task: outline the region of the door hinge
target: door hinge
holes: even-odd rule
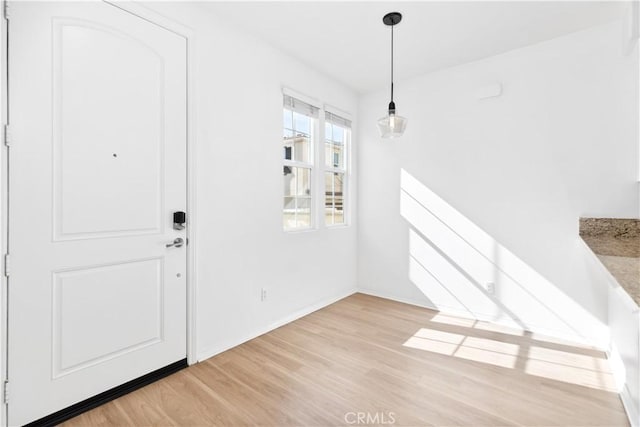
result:
[[[10,271],[11,263],[10,256],[9,254],[5,254],[4,257],[4,275],[7,277],[11,276],[10,275]]]
[[[9,385],[9,381],[7,380],[4,381],[3,392],[3,401],[5,404],[9,403],[9,399],[10,395],[9,392],[10,390]]]
[[[7,20],[9,20],[10,16],[10,5],[9,1],[4,1],[3,4],[3,10],[4,18]]]
[[[4,124],[4,142],[5,146],[10,147],[11,143],[11,132],[10,127],[7,123],[5,126]]]

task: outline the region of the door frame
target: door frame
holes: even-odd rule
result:
[[[95,0],[101,1],[165,29],[185,39],[186,43],[186,80],[187,84],[186,101],[187,133],[186,137],[187,161],[187,187],[186,191],[188,217],[186,255],[186,356],[188,365],[197,364],[196,345],[197,333],[196,329],[197,251],[196,175],[195,88],[195,31],[191,28],[175,21],[133,0]],[[0,55],[2,64],[0,72],[0,131],[1,136],[0,161],[0,267],[1,280],[0,301],[0,425],[8,425],[4,384],[8,377],[8,318],[9,302],[7,296],[9,281],[5,271],[4,255],[10,250],[8,239],[9,187],[9,175],[8,148],[5,139],[4,125],[9,124],[8,63],[8,34],[10,22],[10,11],[11,3],[3,0],[1,9],[9,11],[9,20],[4,13],[0,20]]]
[[[5,269],[4,254],[7,254],[8,240],[8,177],[9,173],[8,166],[8,149],[4,127],[8,122],[9,117],[8,110],[8,26],[7,16],[8,8],[7,0],[3,0],[2,5],[2,15],[0,19],[0,36],[1,78],[0,85],[1,111],[2,139],[0,147],[0,253],[2,259],[0,263],[1,280],[0,301],[0,386],[4,384],[8,376],[7,362],[8,350],[8,308],[7,301],[8,279]],[[6,388],[2,386],[0,390],[0,424],[4,426],[8,425],[6,398],[5,394]]]

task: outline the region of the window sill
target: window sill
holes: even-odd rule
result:
[[[317,228],[311,227],[309,228],[300,229],[284,230],[285,229],[282,230],[284,234],[301,234],[317,231]]]
[[[334,225],[325,225],[324,228],[329,229],[339,229],[350,228],[350,224],[336,224]]]

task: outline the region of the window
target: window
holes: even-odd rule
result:
[[[325,225],[342,225],[346,223],[345,215],[345,211],[347,168],[347,156],[351,133],[351,122],[341,117],[325,111],[324,154],[325,161],[324,170],[325,179],[324,177],[325,193],[324,191],[325,221]]]
[[[283,173],[284,177],[283,226],[285,231],[312,229],[320,223],[316,218],[324,216],[324,226],[346,225],[345,207],[348,171],[348,153],[351,135],[351,121],[325,110],[323,115],[319,108],[289,95],[285,94],[283,112]],[[324,143],[316,144],[318,135]]]
[[[283,165],[284,185],[283,224],[284,230],[297,230],[312,228],[314,219],[312,214],[314,205],[312,197],[313,193],[312,188],[314,169],[314,148],[315,136],[319,114],[319,109],[285,94],[283,113]]]

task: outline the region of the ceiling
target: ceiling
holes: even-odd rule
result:
[[[383,15],[391,10],[403,13],[403,21],[395,27],[395,81],[483,58],[580,30],[621,17],[627,3],[621,2],[534,1],[486,2],[475,1],[403,2],[286,2],[228,2],[204,2],[201,4],[233,26],[248,32],[361,93],[388,87],[390,75],[390,30],[382,22]]]

